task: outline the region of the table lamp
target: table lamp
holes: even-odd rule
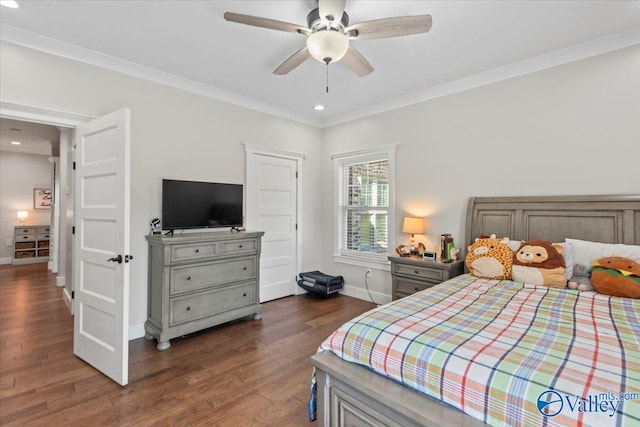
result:
[[[24,226],[28,217],[28,211],[17,211],[17,216],[19,223],[20,226]]]
[[[403,225],[402,230],[403,233],[411,234],[410,245],[412,251],[415,247],[415,234],[420,234],[424,233],[425,227],[425,223],[424,218],[416,217],[404,217]]]

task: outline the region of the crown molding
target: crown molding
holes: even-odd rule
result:
[[[469,76],[408,95],[384,101],[361,109],[351,114],[344,114],[339,118],[323,122],[323,127],[329,127],[419,103],[486,85],[511,78],[528,74],[572,62],[632,46],[640,44],[640,27],[635,27],[629,30],[539,56],[477,74]]]
[[[0,40],[99,67],[179,89],[252,110],[308,125],[321,128],[322,122],[311,120],[307,117],[285,109],[247,97],[204,84],[155,69],[78,46],[7,25],[2,25],[0,33]]]
[[[250,98],[138,64],[10,26],[2,25],[0,33],[0,40],[140,78],[273,116],[320,128],[326,128],[374,115],[393,110],[511,78],[528,74],[634,45],[640,44],[640,26],[626,31],[522,61],[473,75],[404,96],[387,100],[352,112],[315,120],[301,114]]]

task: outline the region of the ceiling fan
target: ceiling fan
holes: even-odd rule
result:
[[[225,20],[232,22],[258,27],[288,32],[294,32],[307,36],[306,45],[296,52],[272,72],[277,75],[285,75],[300,65],[311,56],[320,62],[328,64],[342,60],[349,69],[362,78],[375,70],[369,63],[356,49],[349,45],[349,40],[358,40],[393,37],[428,32],[432,25],[431,15],[404,16],[373,20],[349,25],[349,15],[344,11],[346,0],[318,0],[318,7],[312,10],[307,17],[307,27],[277,20],[230,12],[224,14]]]

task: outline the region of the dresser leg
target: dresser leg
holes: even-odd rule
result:
[[[253,319],[256,320],[261,320],[262,318],[262,313],[256,313],[253,315]]]
[[[149,341],[154,339],[154,336],[150,334],[147,332],[145,332],[144,338]]]
[[[170,341],[162,342],[163,341],[158,341],[157,346],[157,350],[160,351],[164,351],[170,348],[171,344],[170,345]]]

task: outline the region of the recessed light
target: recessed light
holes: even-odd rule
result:
[[[18,8],[19,6],[17,2],[13,0],[0,0],[0,5],[3,6],[10,8]]]
[[[21,142],[17,141],[11,141],[11,144],[14,145],[21,145]]]
[[[324,105],[320,104],[313,106],[313,108],[317,111],[323,111],[325,109]]]

